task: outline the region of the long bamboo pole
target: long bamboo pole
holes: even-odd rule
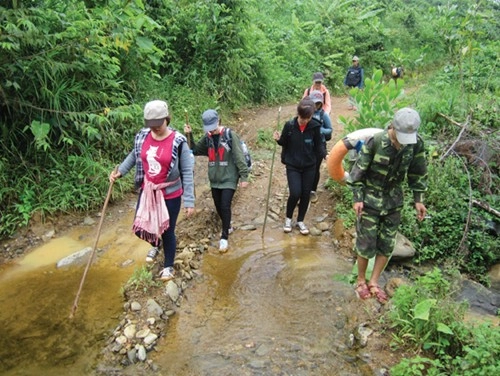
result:
[[[265,214],[264,220],[261,237],[263,240],[265,231],[266,226],[269,207],[270,196],[272,181],[273,171],[277,144],[275,141],[273,151],[269,178],[266,203]],[[280,105],[278,112],[278,118],[277,123],[276,130],[279,130],[280,121],[281,107]]]
[[[91,254],[89,258],[80,283],[78,291],[75,298],[69,318],[73,319],[78,306],[78,303],[82,289],[89,269],[97,249],[98,242],[100,235],[101,230],[104,219],[107,206],[111,196],[113,185],[113,181],[111,181],[108,190],[106,198],[102,209],[96,237]],[[115,169],[115,173],[118,169],[118,165]]]

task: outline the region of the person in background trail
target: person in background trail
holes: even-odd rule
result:
[[[362,300],[373,296],[382,304],[386,303],[388,298],[385,292],[378,284],[378,280],[394,249],[397,230],[399,226],[404,199],[402,186],[406,175],[409,187],[412,191],[418,220],[423,220],[427,212],[423,200],[427,185],[427,167],[423,140],[416,134],[420,124],[419,114],[411,108],[404,108],[397,111],[388,129],[378,133],[368,139],[361,149],[359,156],[350,172],[347,182],[353,191],[353,208],[358,218],[356,247],[358,270],[356,293]],[[376,257],[370,281],[366,282],[366,273],[368,262],[371,257]]]
[[[348,68],[346,75],[344,79],[344,86],[346,86],[348,90],[355,88],[362,89],[364,86],[364,70],[359,64],[359,59],[357,56],[353,56],[352,61],[352,66]],[[353,109],[353,98],[349,96],[349,109]]]
[[[315,119],[320,123],[321,127],[320,129],[323,146],[326,151],[327,149],[327,141],[331,140],[332,134],[332,125],[330,117],[322,108],[323,100],[323,96],[321,92],[317,90],[313,90],[308,97],[315,103],[315,111],[313,115],[313,119]],[[310,201],[314,203],[317,202],[318,198],[317,193],[316,193],[320,178],[320,171],[323,160],[327,157],[318,159],[316,165],[316,174],[314,179],[312,188],[311,193]]]
[[[248,184],[249,170],[246,162],[244,153],[241,147],[239,136],[231,130],[222,126],[217,112],[211,108],[202,114],[203,129],[205,134],[196,144],[192,138],[192,128],[185,123],[184,130],[193,148],[193,152],[195,156],[208,156],[208,175],[210,183],[212,196],[216,210],[222,222],[222,231],[219,246],[219,252],[226,252],[228,249],[228,240],[231,230],[231,218],[232,214],[231,209],[233,196],[238,186],[245,188]]]
[[[145,127],[135,137],[133,149],[121,164],[116,171],[111,172],[109,179],[112,182],[128,173],[135,166],[135,187],[140,190],[133,227],[135,234],[142,239],[150,243],[152,247],[147,254],[146,262],[150,263],[154,261],[159,251],[160,242],[163,244],[164,258],[164,267],[161,272],[160,279],[166,281],[175,277],[174,262],[176,247],[176,238],[175,231],[177,219],[181,208],[181,198],[183,198],[186,218],[194,213],[195,198],[194,193],[193,164],[186,137],[168,126],[171,120],[167,103],[160,100],[154,100],[146,104],[144,108],[144,115]]]
[[[322,159],[326,156],[326,151],[321,135],[321,125],[313,116],[315,109],[314,103],[311,99],[307,98],[300,101],[297,108],[297,116],[286,122],[281,134],[276,130],[273,136],[276,141],[282,148],[281,159],[282,163],[286,165],[286,172],[289,190],[289,196],[287,202],[285,223],[283,229],[286,234],[292,231],[292,219],[294,210],[298,203],[297,227],[302,235],[309,235],[309,230],[304,223],[304,219],[309,206],[310,196],[316,172],[317,161]]]
[[[313,73],[312,86],[305,89],[302,99],[303,99],[309,96],[311,92],[315,90],[320,91],[323,97],[322,100],[322,107],[325,112],[329,115],[331,111],[331,97],[329,91],[325,85],[323,84],[324,80],[324,75],[320,72]]]

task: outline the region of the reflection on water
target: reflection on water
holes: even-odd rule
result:
[[[335,349],[342,346],[345,334],[335,326],[338,321],[344,326],[347,320],[343,305],[353,295],[351,286],[334,280],[333,275],[341,273],[348,273],[353,265],[336,256],[329,241],[317,238],[275,233],[273,239],[266,239],[265,245],[260,242],[256,233],[238,233],[238,242],[227,255],[206,255],[203,267],[207,277],[186,293],[187,298],[180,312],[172,322],[166,339],[161,344],[163,353],[156,360],[163,368],[176,375],[247,375],[303,374],[330,375],[332,369],[343,370],[354,375],[360,374],[353,365],[344,361],[342,356],[335,354]]]

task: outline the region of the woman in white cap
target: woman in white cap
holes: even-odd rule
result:
[[[159,100],[154,100],[146,104],[144,110],[144,117],[145,127],[135,137],[134,148],[116,170],[110,174],[110,181],[114,181],[128,173],[135,166],[135,187],[140,191],[133,227],[135,234],[152,245],[147,255],[146,262],[153,263],[158,253],[160,244],[163,243],[164,259],[164,266],[160,274],[160,279],[166,281],[175,277],[174,262],[176,247],[175,227],[181,207],[181,198],[183,199],[187,218],[194,213],[194,192],[193,163],[186,137],[168,126],[171,120],[166,102]]]

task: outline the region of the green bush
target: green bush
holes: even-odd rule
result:
[[[393,331],[393,346],[400,348],[410,348],[425,355],[403,360],[391,369],[391,375],[395,376],[444,375],[461,375],[476,376],[497,374],[500,370],[498,359],[500,355],[500,327],[487,324],[472,326],[464,323],[463,319],[466,306],[464,303],[457,303],[453,301],[454,290],[450,281],[446,279],[438,269],[434,270],[418,278],[413,286],[401,286],[396,292],[392,300],[392,306],[385,316],[388,320]]]

